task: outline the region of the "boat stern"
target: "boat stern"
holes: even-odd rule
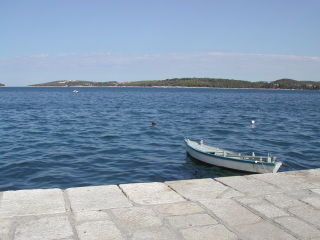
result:
[[[274,168],[272,172],[275,173],[278,171],[282,164],[282,162],[275,162],[275,164]]]

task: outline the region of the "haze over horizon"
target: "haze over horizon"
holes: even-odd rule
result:
[[[283,78],[302,80],[320,81],[320,14],[320,0],[285,0],[281,1],[225,0],[210,1],[172,0],[153,1],[139,0],[135,1],[111,0],[106,1],[68,0],[45,1],[35,0],[24,1],[20,0],[12,1],[0,0],[1,18],[1,49],[0,53],[1,61],[0,83],[10,86],[22,86],[59,80],[71,79],[103,82],[108,81],[117,81],[162,80],[170,78],[193,77],[206,77],[268,82]]]

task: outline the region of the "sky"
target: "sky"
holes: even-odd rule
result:
[[[320,0],[270,0],[266,1],[246,0],[94,0],[0,0],[0,82],[8,86],[22,86],[59,80],[116,81],[162,80],[170,78],[189,77],[201,77],[222,78],[253,81],[273,81],[283,78],[302,80],[320,81]]]

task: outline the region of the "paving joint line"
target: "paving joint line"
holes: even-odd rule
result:
[[[281,229],[294,237],[298,238],[295,233],[294,233],[288,229],[284,227],[272,219],[266,216],[253,208],[248,205],[250,204],[244,204],[236,199],[232,199],[240,205],[261,218],[265,221],[266,221],[275,226]],[[284,211],[289,214],[289,216],[285,216],[275,217],[275,219],[278,219],[286,217],[294,217],[290,212]],[[273,204],[274,207],[280,208],[278,207]],[[281,210],[283,210],[282,208]]]
[[[78,233],[76,229],[76,221],[74,217],[74,213],[72,209],[70,200],[68,194],[67,190],[65,189],[63,190],[62,191],[63,197],[64,199],[66,212],[70,225],[72,229],[72,231],[76,240],[80,239],[79,238]]]
[[[234,227],[230,225],[226,222],[224,221],[208,208],[200,202],[197,201],[198,205],[205,209],[208,214],[213,218],[221,225],[226,227],[229,231],[233,233],[239,237],[239,239],[244,240],[250,240],[244,236],[244,235],[237,231]]]

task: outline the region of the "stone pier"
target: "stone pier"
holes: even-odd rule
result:
[[[260,239],[320,239],[320,169],[310,170],[230,177],[200,179],[176,181],[112,185],[73,188],[65,189],[43,189],[10,191],[0,192],[0,240],[62,239],[66,240],[77,239],[101,240],[106,239],[193,239]]]

